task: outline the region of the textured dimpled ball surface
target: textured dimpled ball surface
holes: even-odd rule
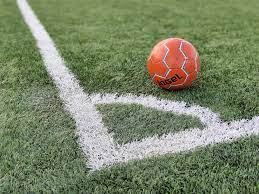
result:
[[[197,51],[193,45],[187,41],[183,39],[177,38],[170,38],[159,42],[152,50],[148,59],[147,64],[147,68],[150,75],[155,84],[156,84],[162,88],[170,90],[176,90],[185,88],[191,86],[193,81],[196,80],[198,73],[200,70],[200,60],[199,55]]]

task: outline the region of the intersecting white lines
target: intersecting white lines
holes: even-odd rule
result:
[[[210,109],[195,105],[187,107],[185,103],[159,99],[151,96],[138,96],[131,94],[129,94],[122,96],[115,94],[94,94],[90,96],[93,104],[111,104],[115,103],[130,104],[139,104],[148,107],[164,111],[169,111],[173,113],[193,116],[199,118],[207,127],[203,130],[195,128],[176,133],[170,133],[159,136],[155,135],[155,136],[145,138],[141,140],[128,143],[123,145],[119,145],[117,155],[107,161],[108,165],[121,162],[126,162],[130,160],[139,159],[156,155],[162,155],[168,153],[174,153],[191,150],[195,148],[217,143],[226,142],[230,142],[242,137],[247,137],[251,135],[259,135],[259,115],[249,120],[243,120],[226,123],[222,122],[217,114],[213,113]]]
[[[187,106],[186,103],[168,100],[159,99],[152,96],[138,96],[129,94],[124,96],[119,96],[116,94],[96,94],[92,95],[85,93],[79,82],[71,71],[66,66],[53,41],[29,5],[26,0],[17,0],[17,2],[25,21],[35,39],[46,68],[49,74],[59,91],[59,95],[63,102],[65,110],[69,112],[76,124],[77,132],[79,136],[79,145],[87,157],[87,166],[93,170],[98,170],[106,166],[113,165],[120,162],[127,162],[130,160],[135,160],[170,153],[177,153],[183,151],[188,151],[211,144],[226,142],[230,142],[242,137],[246,137],[259,134],[259,116],[256,116],[249,120],[233,121],[229,123],[225,123],[220,120],[218,114],[214,113],[209,109],[196,105]],[[95,106],[97,103],[126,103],[130,104],[134,103],[164,111],[169,111],[178,114],[191,115],[197,117],[208,126],[204,129],[191,129],[182,132],[165,134],[159,137],[157,135],[122,145],[115,144],[112,136],[104,126],[102,122],[102,118]]]

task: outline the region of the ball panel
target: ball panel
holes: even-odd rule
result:
[[[184,56],[181,52],[179,48],[180,48],[181,40],[176,38],[170,38],[169,40],[168,38],[165,44],[169,51],[165,59],[165,60],[167,64],[170,68],[181,68],[181,67],[185,60]]]
[[[198,73],[196,71],[194,72],[189,75],[189,79],[193,81],[195,81],[197,78]]]
[[[197,53],[195,48],[188,42],[186,41],[182,41],[182,50],[185,54],[188,59],[195,59],[196,55],[196,53]]]
[[[188,74],[190,74],[196,71],[196,69],[195,60],[193,59],[187,59],[185,64],[183,68],[186,72]]]
[[[160,42],[152,49],[151,54],[151,56],[149,57],[151,57],[153,62],[156,63],[161,62],[163,59],[166,53],[166,49],[164,45],[164,43],[167,41],[165,40]]]
[[[162,77],[166,76],[166,75],[169,70],[162,62],[153,63],[153,61],[151,57],[147,65],[148,70],[151,77],[153,77],[155,75],[164,76]]]

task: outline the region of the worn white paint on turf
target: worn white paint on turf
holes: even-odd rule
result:
[[[78,81],[66,66],[62,58],[58,52],[52,40],[28,4],[26,0],[17,0],[20,9],[25,21],[29,27],[35,39],[47,70],[58,88],[60,92],[60,97],[64,103],[65,108],[75,120],[79,136],[80,145],[87,156],[89,168],[96,170],[106,166],[121,162],[126,162],[133,159],[140,159],[151,156],[190,150],[211,144],[232,141],[242,137],[259,134],[259,116],[249,120],[234,121],[230,123],[225,123],[220,120],[218,115],[214,113],[209,109],[195,105],[188,107],[184,102],[180,102],[158,99],[151,96],[136,96],[132,94],[121,96],[114,94],[93,94],[91,95],[85,94]],[[96,109],[95,104],[112,103],[140,104],[146,107],[149,107],[164,111],[169,111],[177,114],[190,115],[198,118],[207,126],[204,130],[198,129],[191,129],[187,131],[166,134],[160,137],[156,136],[146,138],[142,140],[121,145],[114,143],[112,135],[108,133],[101,120],[101,116]]]

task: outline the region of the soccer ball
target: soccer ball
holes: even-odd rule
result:
[[[190,43],[185,40],[178,38],[169,38],[158,43],[152,50],[147,62],[147,68],[150,75],[155,84],[156,84],[162,88],[170,90],[176,90],[185,88],[191,86],[192,82],[197,79],[197,75],[200,70],[200,60],[199,55],[194,46]]]

